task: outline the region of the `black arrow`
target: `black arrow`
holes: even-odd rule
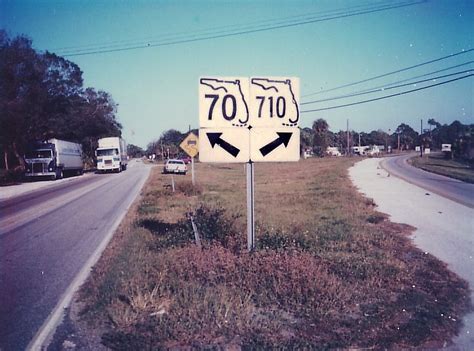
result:
[[[290,139],[292,135],[292,132],[277,132],[278,136],[275,140],[266,145],[259,149],[261,153],[264,157],[268,154],[274,150],[281,145],[284,144],[285,147],[287,147]]]
[[[235,157],[239,154],[240,150],[234,146],[227,142],[221,138],[222,133],[207,133],[207,135],[211,144],[212,148],[217,144],[226,151],[230,154]]]

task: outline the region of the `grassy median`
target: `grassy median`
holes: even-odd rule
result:
[[[279,164],[257,164],[255,168],[257,235],[257,250],[250,254],[246,250],[245,208],[245,171],[243,165],[196,164],[197,187],[191,187],[191,176],[175,176],[176,192],[171,191],[171,175],[162,175],[159,168],[154,169],[140,202],[116,236],[80,292],[81,308],[78,321],[92,330],[100,330],[101,342],[111,349],[210,348],[236,347],[249,348],[346,348],[435,347],[450,339],[460,327],[461,316],[469,309],[469,291],[466,283],[448,270],[444,264],[432,256],[414,248],[409,237],[412,227],[389,222],[384,215],[375,211],[373,202],[361,196],[351,184],[347,171],[354,161],[340,157]],[[193,217],[203,242],[202,249],[196,245],[189,215]]]
[[[462,160],[457,159],[455,160],[451,159],[440,153],[425,155],[422,157],[413,157],[408,161],[414,166],[420,168],[426,171],[446,176],[466,182],[470,183],[474,183],[474,161]]]

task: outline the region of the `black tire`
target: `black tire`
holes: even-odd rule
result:
[[[64,177],[64,173],[62,169],[58,169],[57,168],[56,173],[54,177],[54,180],[58,180],[63,178]]]

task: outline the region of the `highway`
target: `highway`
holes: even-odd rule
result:
[[[55,185],[0,202],[0,289],[0,350],[22,350],[28,347],[33,339],[38,337],[38,331],[46,326],[51,328],[53,312],[62,312],[58,304],[71,296],[79,277],[84,278],[89,270],[88,265],[95,262],[129,207],[138,195],[150,172],[150,166],[135,162],[130,165],[128,170],[119,174],[89,175],[61,185]]]
[[[416,155],[413,153],[400,156],[388,157],[383,159],[380,164],[389,174],[393,175],[420,187],[474,209],[474,184],[472,184],[429,172],[419,169],[408,164],[407,160]]]

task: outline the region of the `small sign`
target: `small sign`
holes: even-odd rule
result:
[[[450,144],[442,144],[441,151],[444,152],[451,152],[452,148],[452,145]]]
[[[181,142],[180,146],[190,157],[194,157],[198,154],[199,150],[199,140],[197,136],[193,133],[192,132],[187,135],[187,137]]]

